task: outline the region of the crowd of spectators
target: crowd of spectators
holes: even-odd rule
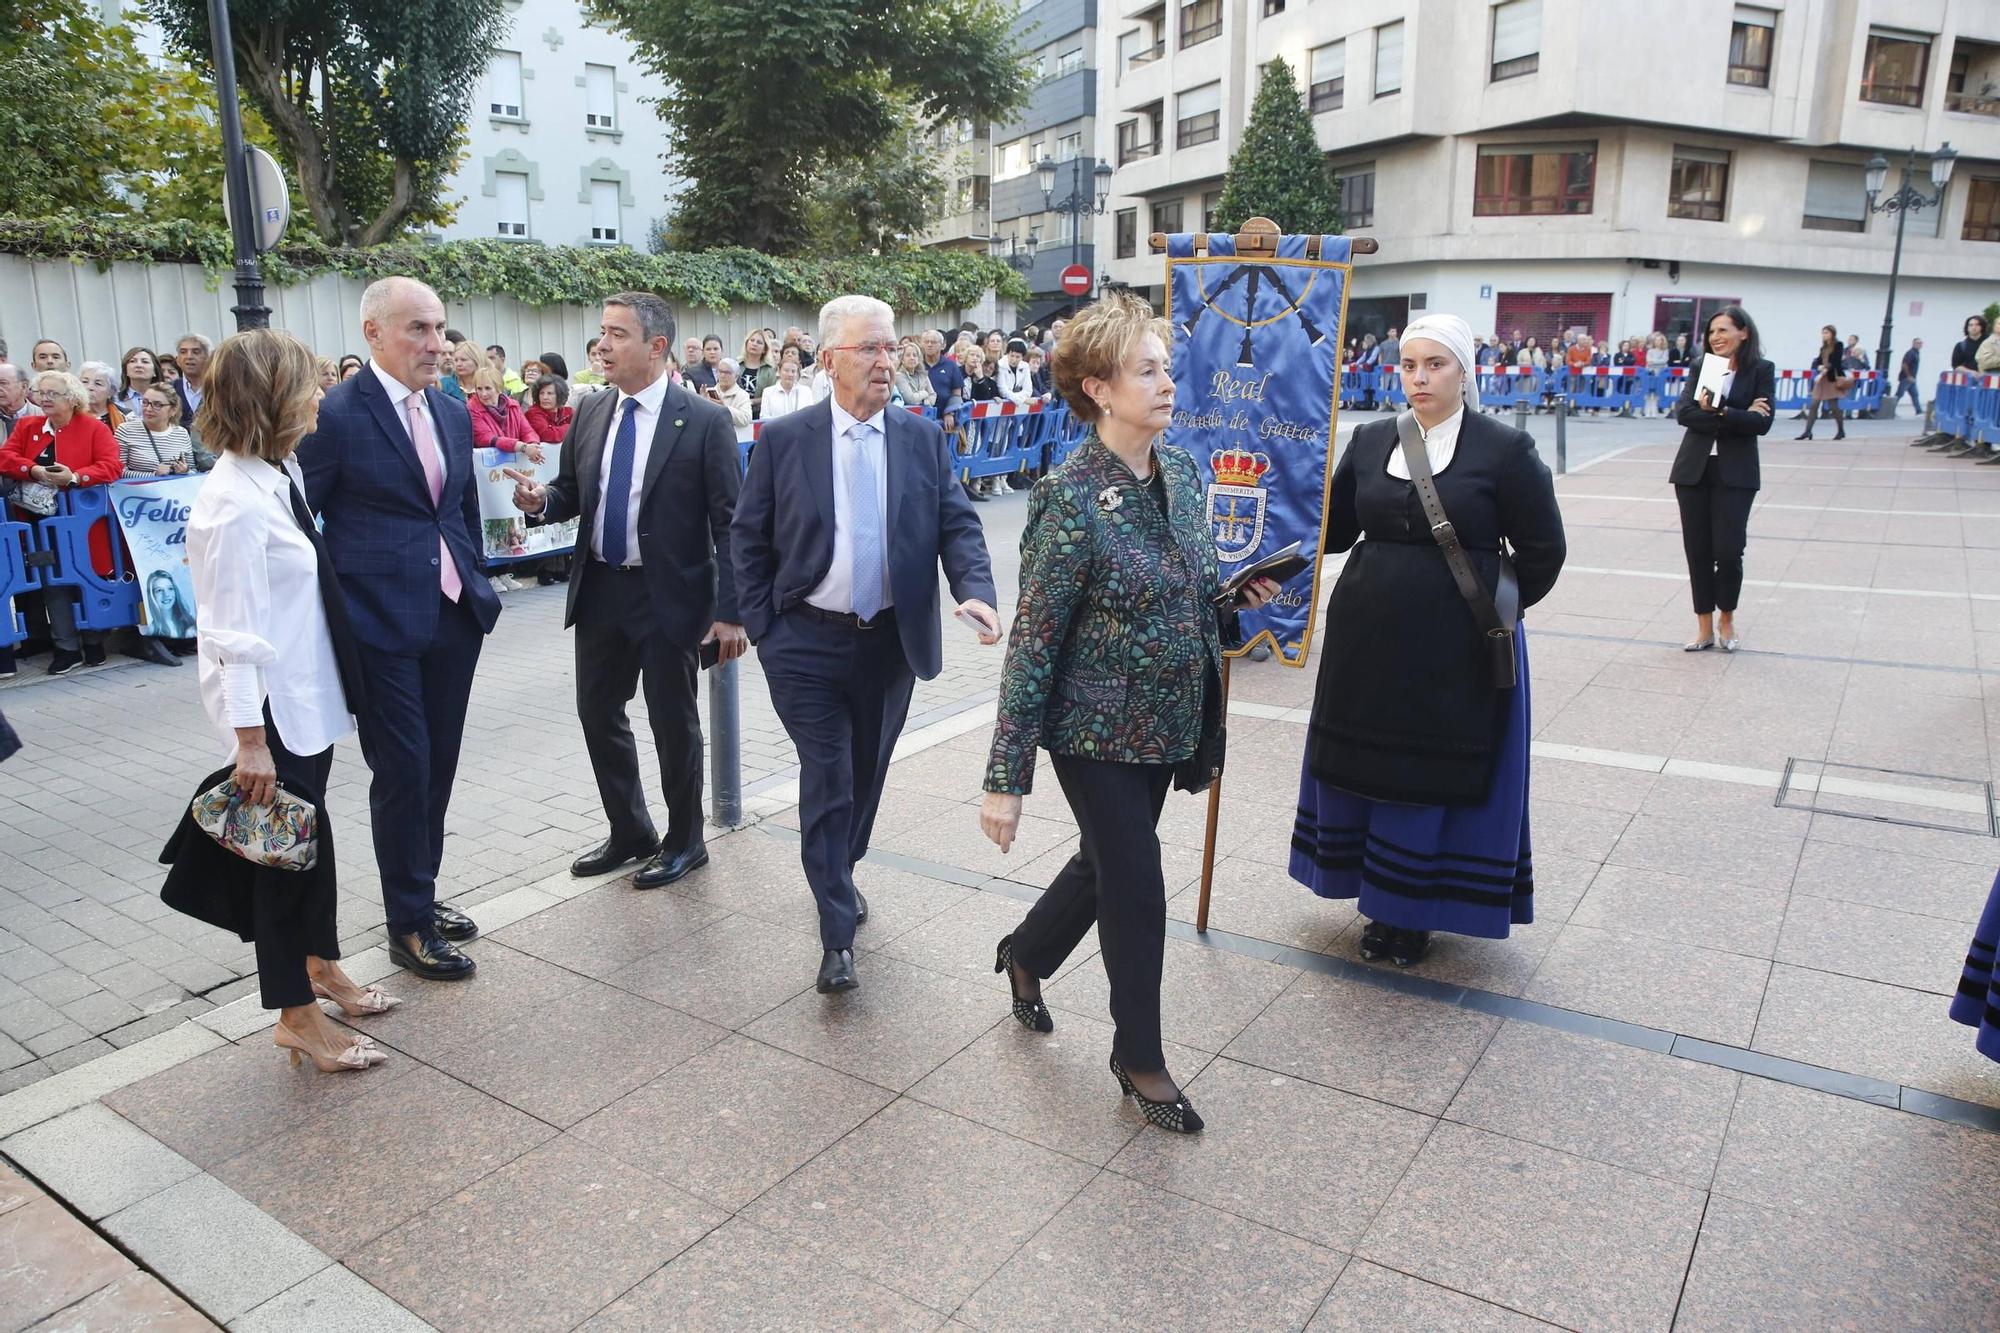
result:
[[[117,363],[86,359],[73,367],[68,349],[57,339],[40,338],[18,364],[0,341],[0,512],[31,523],[54,512],[60,491],[135,476],[205,473],[216,463],[194,427],[213,341],[189,332],[167,349],[129,346]],[[457,330],[446,331],[450,347],[435,388],[467,405],[475,443],[543,463],[544,447],[565,440],[580,397],[606,386],[593,337],[585,347],[584,366],[573,374],[563,353],[547,351],[514,367],[504,344],[481,344]],[[972,402],[1004,399],[1023,405],[1054,396],[1045,364],[1062,320],[1045,330],[1032,326],[1014,333],[967,324],[905,337],[899,350],[894,400],[898,405],[951,410]],[[806,409],[831,392],[812,332],[795,327],[751,329],[732,358],[719,333],[689,338],[668,362],[670,378],[727,409],[740,439],[751,439],[757,423]],[[50,671],[58,675],[105,659],[104,636],[76,632],[68,598],[23,596],[30,634],[19,655],[51,654]],[[126,652],[165,665],[186,651],[189,640],[132,634]],[[362,371],[362,356],[319,356],[316,368],[323,391]],[[988,478],[972,487],[979,499],[1014,488],[1005,478]],[[103,573],[110,571],[110,533],[98,532],[94,552]],[[524,586],[503,566],[488,573],[499,592]],[[17,673],[16,651],[0,646],[0,680]],[[541,584],[561,579],[559,563],[551,561],[534,575]],[[970,449],[970,433],[959,431],[960,448]]]
[[[1573,377],[1585,371],[1628,369],[1654,371],[1687,366],[1701,354],[1684,331],[1670,336],[1662,330],[1621,339],[1615,344],[1575,327],[1545,341],[1516,327],[1506,339],[1496,334],[1474,339],[1476,363],[1482,374],[1510,367],[1545,372],[1566,369]],[[1346,372],[1394,368],[1400,354],[1398,329],[1391,327],[1379,340],[1373,333],[1349,338],[1343,360]],[[1371,410],[1386,405],[1378,400],[1378,386],[1372,382],[1352,390],[1345,383],[1341,408]],[[1856,334],[1848,336],[1841,354],[1847,371],[1868,370],[1872,365]],[[1552,388],[1544,391],[1539,410],[1552,410],[1557,395]],[[1654,415],[1653,409],[1641,408],[1638,415]],[[1671,406],[1663,406],[1658,414],[1671,415]],[[1634,415],[1634,408],[1621,409],[1619,415]],[[1630,381],[1618,381],[1622,392],[1628,389]],[[1491,413],[1503,410],[1498,404],[1487,407]]]

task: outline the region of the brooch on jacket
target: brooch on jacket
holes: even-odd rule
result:
[[[1097,494],[1097,504],[1100,510],[1107,513],[1116,511],[1122,506],[1123,498],[1123,491],[1118,485],[1112,485],[1106,487]]]

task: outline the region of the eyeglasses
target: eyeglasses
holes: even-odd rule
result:
[[[897,353],[899,344],[892,342],[870,342],[864,343],[837,345],[823,350],[856,352],[869,359],[893,358]]]

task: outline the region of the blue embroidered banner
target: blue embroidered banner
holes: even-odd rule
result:
[[[1244,646],[1230,655],[1239,657],[1261,642],[1270,644],[1287,666],[1305,667],[1319,600],[1319,543],[1332,472],[1338,369],[1352,252],[1347,237],[1319,237],[1318,259],[1308,258],[1308,235],[1280,236],[1276,256],[1237,257],[1231,234],[1177,234],[1167,237],[1168,317],[1173,327],[1172,371],[1176,384],[1176,410],[1165,440],[1194,456],[1206,479],[1210,520],[1224,579],[1242,565],[1298,541],[1311,562],[1263,610],[1243,613]],[[1195,249],[1205,239],[1206,255]]]

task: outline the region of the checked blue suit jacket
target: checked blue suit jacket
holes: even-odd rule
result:
[[[481,526],[476,487],[472,484],[473,446],[467,406],[434,389],[424,390],[447,471],[438,503],[433,506],[422,464],[403,424],[401,406],[392,401],[371,367],[330,389],[320,406],[317,428],[297,448],[310,506],[322,516],[325,545],[347,600],[352,626],[363,650],[408,657],[423,653],[433,641],[440,597],[439,535],[457,566],[466,605],[484,633],[492,630],[500,612],[500,601],[478,568]]]

